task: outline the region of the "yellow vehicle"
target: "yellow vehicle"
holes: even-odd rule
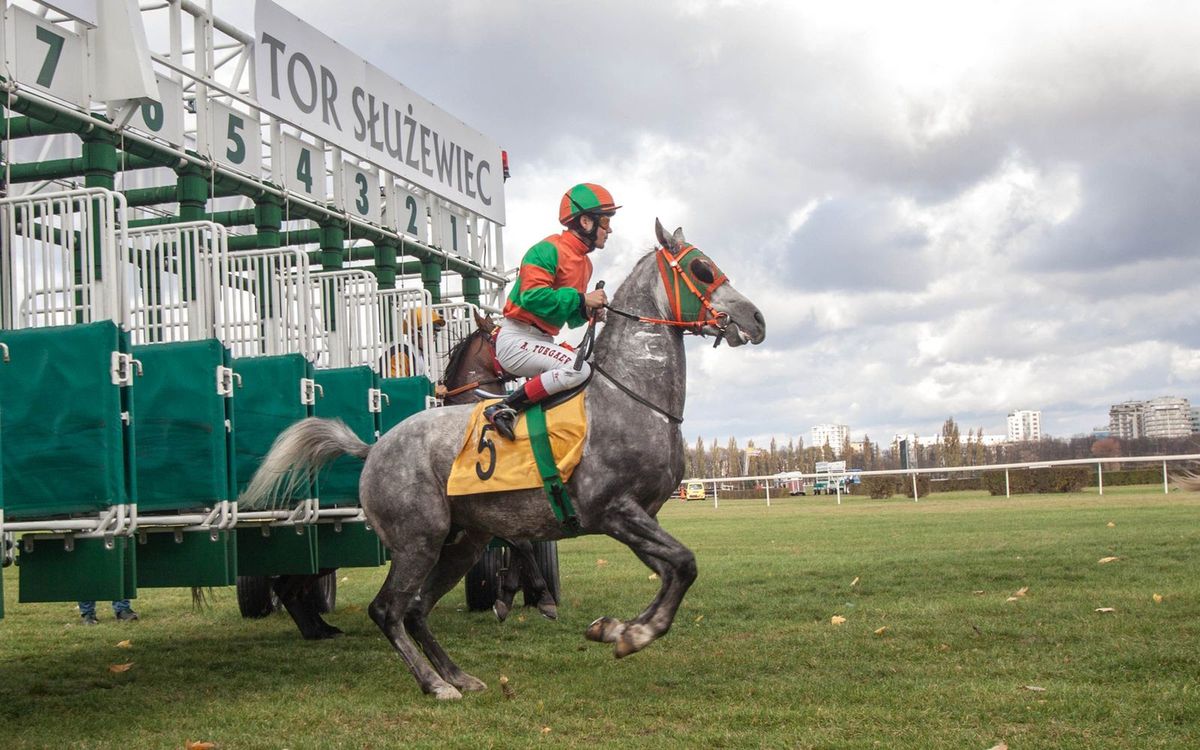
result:
[[[686,483],[686,500],[702,500],[706,499],[706,493],[703,483],[696,481],[690,481]]]

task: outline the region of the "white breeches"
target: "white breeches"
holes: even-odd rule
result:
[[[496,356],[502,367],[509,373],[531,379],[538,378],[546,395],[557,394],[583,384],[590,375],[590,365],[585,361],[577,372],[574,368],[577,353],[554,343],[553,337],[534,326],[506,318],[502,323],[496,342]],[[537,386],[526,391],[534,396]]]

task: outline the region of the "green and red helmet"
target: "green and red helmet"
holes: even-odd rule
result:
[[[560,223],[565,226],[580,215],[587,214],[613,214],[619,207],[615,202],[610,192],[602,186],[591,183],[581,183],[569,189],[563,196],[560,202],[559,219]]]

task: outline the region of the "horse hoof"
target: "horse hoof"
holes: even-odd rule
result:
[[[625,627],[621,621],[611,617],[600,617],[591,623],[585,632],[585,637],[590,641],[612,643],[616,641],[621,634]]]
[[[557,620],[557,609],[556,605],[552,603],[546,604],[538,604],[538,611],[546,618],[550,620]]]
[[[493,606],[493,611],[499,622],[504,622],[509,614],[509,607],[504,602],[497,600]]]
[[[626,627],[617,639],[614,649],[614,657],[619,659],[642,650],[653,641],[654,636],[647,626],[643,624],[634,624]]]
[[[434,688],[432,691],[433,696],[439,700],[458,700],[462,698],[462,693],[456,688],[447,684],[442,685]]]
[[[468,674],[464,673],[454,681],[454,686],[464,693],[469,692],[481,692],[487,690],[487,685],[482,681]]]

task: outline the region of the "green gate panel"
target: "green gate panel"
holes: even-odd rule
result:
[[[375,387],[377,376],[368,366],[316,370],[315,380],[324,392],[316,401],[316,417],[341,419],[360,439],[369,444],[376,441],[376,414],[370,410],[370,390]],[[365,461],[353,456],[342,456],[330,464],[320,475],[319,486],[320,506],[326,507],[358,505],[359,478]]]
[[[214,540],[208,532],[183,532],[177,537],[174,532],[148,533],[144,539],[137,539],[137,584],[139,588],[222,586],[235,585],[237,575],[236,561],[237,534],[222,530]]]
[[[130,470],[134,463],[133,426],[122,421],[122,414],[134,411],[128,388],[113,385],[111,372],[113,351],[129,352],[128,337],[109,320],[90,324],[0,332],[0,340],[9,346],[11,361],[0,367],[0,430],[10,437],[3,445],[2,464],[7,519],[16,520],[79,513],[101,512],[113,505],[130,503],[136,495],[136,482]]]
[[[144,365],[144,376],[137,381],[133,396],[137,405],[135,423],[139,512],[186,510],[213,506],[218,502],[231,499],[233,460],[231,453],[233,414],[233,399],[217,394],[217,368],[229,365],[229,354],[220,341],[211,339],[202,341],[153,344],[133,347],[133,355]]]
[[[339,524],[318,524],[318,556],[319,568],[358,567],[370,567],[382,565],[385,561],[382,545],[375,533],[362,522]]]
[[[299,527],[243,527],[237,529],[237,573],[244,576],[256,575],[315,574],[318,570],[318,538],[316,529],[310,525]],[[264,530],[268,532],[268,536],[263,535]]]
[[[407,377],[405,378],[381,378],[379,386],[383,394],[387,396],[384,402],[380,416],[380,434],[385,433],[408,417],[426,409],[426,396],[433,395],[433,386],[426,377]]]
[[[242,379],[240,387],[235,389],[237,424],[234,433],[235,474],[239,493],[246,486],[279,433],[295,422],[313,415],[313,406],[301,403],[301,379],[313,378],[313,367],[303,356],[298,354],[286,354],[270,356],[234,359],[233,369]],[[293,499],[302,499],[315,496],[315,488],[306,491],[302,487]]]
[[[19,599],[20,603],[41,602],[82,601],[87,600],[110,601],[137,597],[137,589],[135,577],[136,559],[136,545],[127,537],[114,537],[110,548],[103,539],[75,539],[72,550],[67,550],[61,538],[35,538],[31,550],[27,549],[25,538],[19,542]]]

